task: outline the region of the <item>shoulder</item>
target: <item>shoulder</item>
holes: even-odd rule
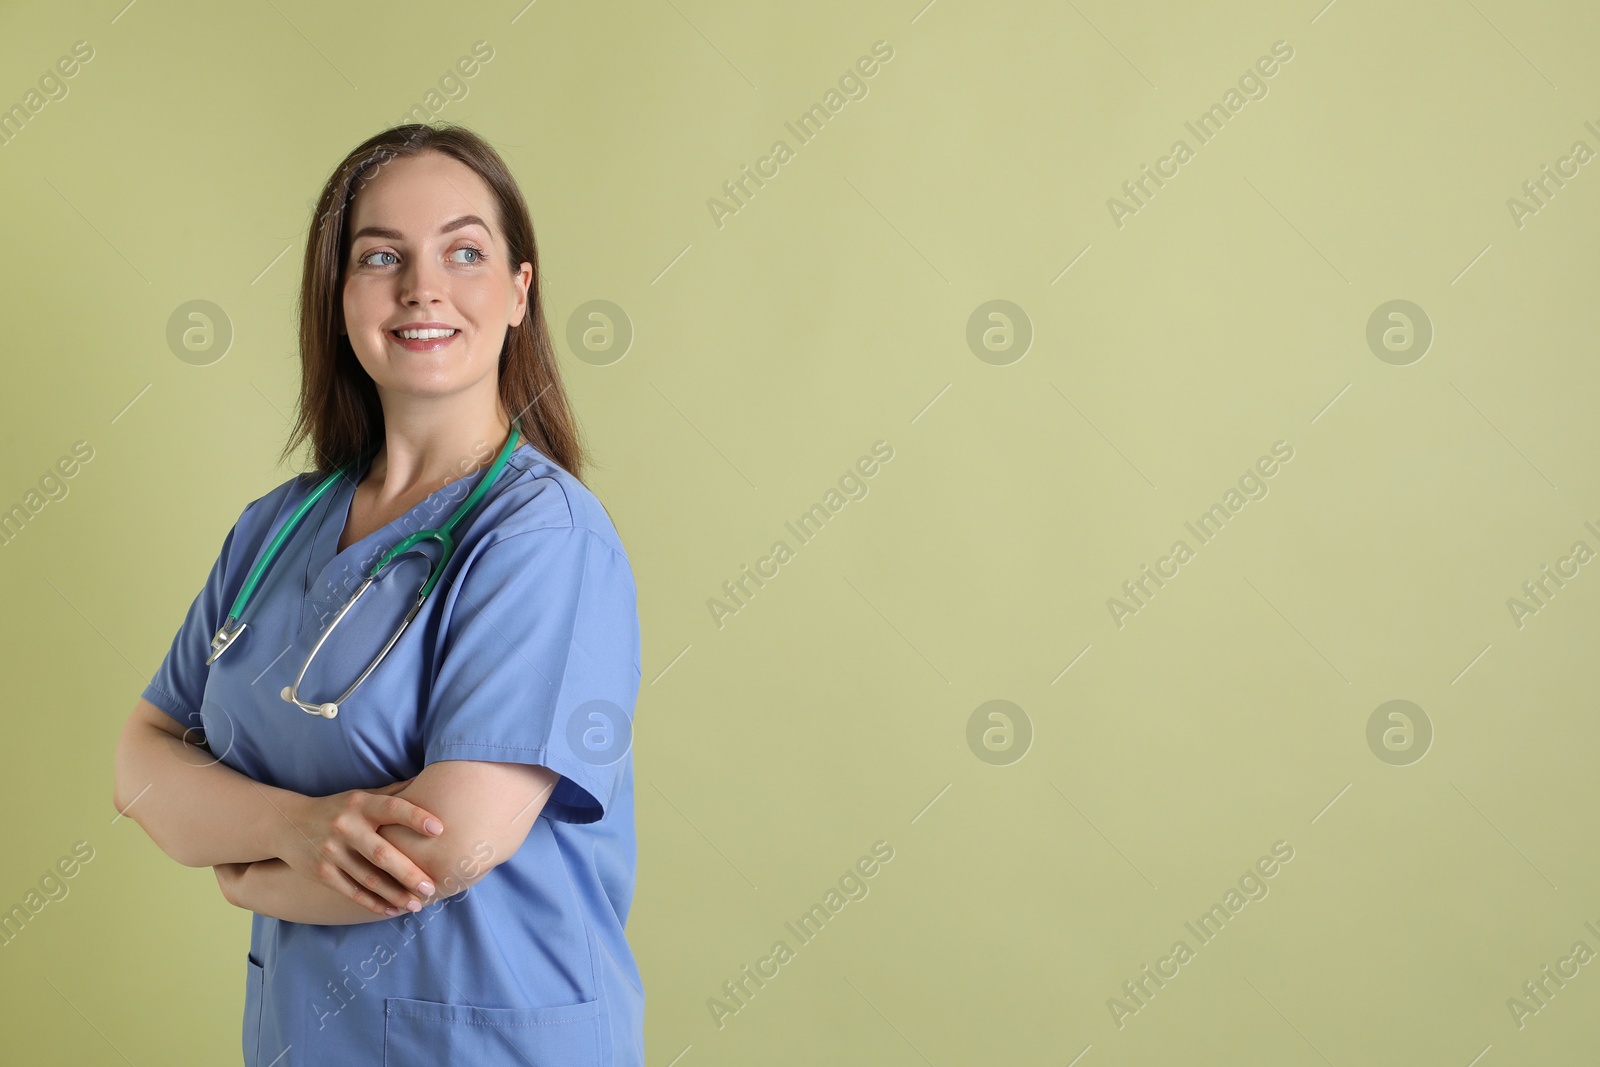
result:
[[[486,518],[493,529],[492,541],[497,542],[544,530],[567,530],[592,535],[583,540],[595,540],[626,560],[626,552],[619,534],[609,514],[600,500],[588,487],[529,443],[524,442],[513,453],[500,477],[501,483],[487,508]]]
[[[233,525],[230,536],[235,545],[243,547],[265,539],[267,534],[281,525],[280,517],[287,517],[321,482],[326,475],[315,472],[306,472],[292,476],[265,493],[248,502]]]
[[[277,519],[281,516],[285,517],[307,498],[328,476],[327,472],[312,471],[295,474],[264,494],[253,499],[246,505],[235,525],[235,533],[243,533],[258,529],[274,528],[279,525]]]

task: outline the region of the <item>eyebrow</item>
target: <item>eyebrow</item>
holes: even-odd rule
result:
[[[491,228],[478,216],[469,214],[460,216],[445,223],[438,232],[444,234],[469,225],[477,225],[493,235]],[[396,230],[384,227],[366,226],[352,236],[352,242],[368,236],[373,236],[393,240],[403,240],[405,235]]]

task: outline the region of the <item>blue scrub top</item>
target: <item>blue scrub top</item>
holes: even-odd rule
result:
[[[186,726],[200,727],[214,757],[253,779],[313,796],[378,786],[414,776],[436,760],[467,759],[544,765],[562,775],[523,844],[473,886],[413,913],[351,925],[311,925],[253,916],[242,1046],[246,1067],[496,1065],[642,1065],[643,988],[624,930],[634,888],[636,856],[631,724],[641,671],[640,633],[632,569],[609,516],[590,490],[525,442],[456,530],[457,551],[420,612],[380,665],[331,720],[308,714],[281,698],[320,632],[385,550],[413,531],[440,526],[487,473],[487,468],[446,486],[385,527],[338,551],[355,486],[366,471],[336,484],[307,514],[244,610],[248,629],[208,668],[209,645],[257,557],[321,477],[301,474],[251,503],[240,516],[144,697]],[[336,699],[389,637],[415,597],[437,545],[391,563],[320,650],[298,692],[308,703]],[[430,872],[443,892],[449,889],[446,872]]]

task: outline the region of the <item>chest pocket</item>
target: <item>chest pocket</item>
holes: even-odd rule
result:
[[[395,997],[385,998],[384,1067],[437,1067],[441,1064],[470,1064],[476,1067],[502,1065],[524,1067],[598,1067],[600,1060],[600,1019],[598,998],[560,1006],[529,1008],[490,1008]]]

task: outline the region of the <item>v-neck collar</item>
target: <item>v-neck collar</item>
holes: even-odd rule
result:
[[[407,534],[441,525],[459,505],[458,499],[447,509],[435,509],[432,519],[425,524],[410,521],[442,494],[463,482],[471,486],[487,474],[488,466],[442,486],[401,515],[340,550],[338,541],[349,521],[355,490],[365,478],[373,457],[369,456],[361,462],[353,478],[341,479],[322,505],[307,561],[306,594],[313,602],[337,600],[341,603],[351,595],[381,554],[400,539],[391,533],[398,524],[406,523]],[[531,445],[525,441],[518,445],[501,470],[501,477],[512,467],[518,453]],[[479,513],[492,496],[493,486],[476,508]],[[353,573],[358,563],[362,565],[358,574]]]

